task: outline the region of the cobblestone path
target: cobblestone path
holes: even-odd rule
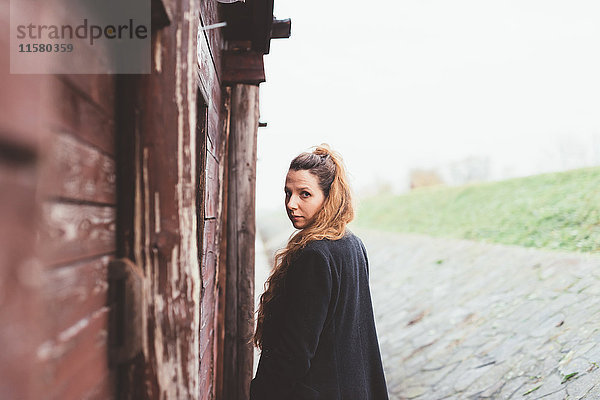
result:
[[[391,398],[396,399],[600,399],[600,259],[568,253],[549,252],[510,246],[491,245],[461,240],[434,239],[425,236],[359,231],[368,250],[371,266],[371,284],[381,347]]]
[[[372,293],[383,360],[391,399],[441,400],[446,399],[520,399],[527,400],[600,399],[600,258],[570,253],[562,253],[449,239],[436,239],[425,236],[376,232],[356,229],[357,233],[363,240],[369,252]],[[257,294],[262,291],[266,271],[263,267],[257,278]],[[275,242],[279,246],[286,240],[284,235],[266,243],[270,249]]]

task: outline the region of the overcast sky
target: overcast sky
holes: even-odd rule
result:
[[[355,190],[359,195],[369,188],[387,182],[400,192],[407,188],[409,168],[442,168],[450,163],[474,156],[490,159],[492,179],[498,179],[600,164],[600,2],[596,0],[495,0],[386,0],[369,3],[361,1],[327,2],[312,0],[275,0],[275,16],[292,19],[292,38],[271,41],[271,53],[265,57],[266,83],[261,84],[261,120],[268,123],[268,128],[259,128],[257,186],[257,206],[259,210],[281,206],[283,202],[283,180],[290,160],[297,154],[325,141],[344,155]]]

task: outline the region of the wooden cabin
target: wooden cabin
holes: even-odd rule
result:
[[[274,20],[272,0],[220,3],[215,0],[152,0],[152,73],[136,75],[10,75],[8,57],[2,57],[0,69],[0,303],[0,399],[247,399],[252,370],[252,346],[248,343],[253,331],[256,141],[259,122],[259,84],[264,81],[263,55],[269,52],[270,39],[290,36],[290,20]],[[2,12],[0,50],[8,55],[9,14]],[[206,30],[202,28],[224,21],[228,26]]]

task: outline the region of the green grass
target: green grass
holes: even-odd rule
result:
[[[419,189],[402,196],[385,195],[362,200],[359,204],[356,225],[391,231],[420,233],[434,236],[460,238],[531,247],[582,252],[600,252],[600,167],[594,167],[559,173],[546,174],[502,181],[457,187],[439,186]]]

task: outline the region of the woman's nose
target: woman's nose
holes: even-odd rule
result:
[[[287,205],[288,209],[292,210],[297,208],[297,199],[292,194],[288,200]]]

